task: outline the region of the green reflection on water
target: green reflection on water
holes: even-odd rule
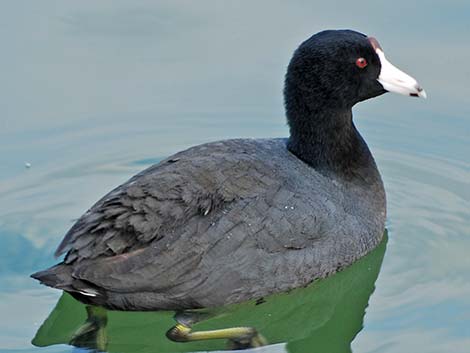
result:
[[[331,353],[351,351],[350,344],[362,327],[365,311],[382,263],[386,247],[387,233],[384,239],[374,251],[343,271],[329,278],[318,281],[307,287],[267,297],[263,303],[258,305],[253,301],[213,310],[214,316],[193,326],[194,330],[204,330],[240,326],[253,326],[271,343],[287,342],[286,350],[290,352],[327,352]],[[107,352],[179,352],[216,350],[225,348],[227,343],[220,340],[183,343],[176,343],[166,339],[165,332],[174,325],[173,312],[131,312],[107,311],[107,320],[102,320],[99,334],[105,334],[107,338]],[[49,346],[54,344],[69,343],[74,334],[87,320],[86,306],[64,293],[53,310],[38,331],[32,342],[35,346]],[[96,348],[95,333],[82,338],[80,345],[90,348]]]

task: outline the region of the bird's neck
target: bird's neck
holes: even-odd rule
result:
[[[352,108],[338,109],[333,108],[320,111],[312,111],[305,117],[305,110],[302,116],[294,116],[295,112],[288,112],[288,118],[290,129],[290,137],[288,143],[288,149],[299,158],[321,172],[333,173],[348,179],[359,177],[363,178],[372,170],[376,170],[375,162],[365,142],[355,127],[352,118]]]

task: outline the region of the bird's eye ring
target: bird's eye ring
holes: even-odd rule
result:
[[[368,64],[366,59],[362,57],[359,57],[356,61],[356,66],[360,68],[361,69],[365,68]]]

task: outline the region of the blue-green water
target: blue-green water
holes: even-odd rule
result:
[[[468,352],[470,345],[470,212],[470,64],[470,3],[463,1],[374,2],[256,1],[14,1],[1,1],[0,26],[0,230],[0,350],[11,352],[71,352],[74,348],[65,344],[73,330],[87,317],[83,306],[64,296],[53,311],[62,293],[39,285],[27,275],[54,262],[52,252],[73,221],[106,192],[157,160],[191,145],[223,138],[287,136],[281,93],[285,68],[294,48],[309,35],[326,28],[352,28],[378,38],[391,62],[417,78],[429,95],[426,101],[389,94],[361,104],[355,108],[355,122],[375,155],[387,189],[389,238],[381,269],[382,251],[336,276],[287,297],[276,297],[254,309],[246,304],[207,324],[235,324],[242,320],[262,327],[271,342],[279,343],[269,351],[316,352],[348,352],[350,341],[353,352]],[[109,313],[109,350],[123,352],[220,349],[219,343],[192,346],[166,345],[163,334],[171,323],[171,313],[126,314]]]

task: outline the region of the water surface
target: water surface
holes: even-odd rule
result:
[[[275,137],[287,135],[281,95],[283,76],[291,53],[302,40],[324,28],[353,28],[378,38],[392,62],[419,79],[430,97],[426,101],[388,94],[355,107],[355,122],[371,148],[384,179],[388,200],[388,244],[377,281],[360,266],[300,293],[299,302],[311,309],[307,317],[292,297],[272,299],[279,309],[266,302],[250,317],[245,306],[225,316],[226,324],[241,317],[260,323],[262,310],[283,318],[266,324],[278,351],[308,351],[328,347],[330,351],[349,352],[349,341],[354,352],[468,352],[470,341],[470,242],[469,77],[470,3],[463,1],[328,2],[296,1],[157,1],[19,1],[4,2],[0,15],[1,67],[0,104],[0,319],[0,350],[11,352],[70,352],[74,348],[65,344],[67,335],[38,329],[63,307],[61,318],[86,319],[84,308],[55,290],[40,286],[27,275],[55,262],[52,253],[65,232],[81,214],[101,196],[137,172],[172,153],[195,144],[229,137]],[[113,313],[109,317],[111,339],[120,331],[123,341],[113,351],[139,350],[138,322],[145,321],[146,330],[155,325],[155,335],[171,322],[171,313],[150,313],[146,316],[127,316],[128,327],[112,327],[121,314]],[[336,288],[343,280],[352,286],[355,278],[362,278],[364,291],[356,292],[359,303]],[[303,323],[311,328],[297,337],[280,335],[286,322]],[[224,348],[218,342],[193,347],[198,350]],[[325,341],[342,343],[337,347],[325,346]],[[150,350],[154,341],[149,340],[142,352]],[[338,313],[329,312],[324,308],[337,308]],[[381,257],[373,269],[380,270]],[[66,328],[77,328],[75,320]],[[325,294],[334,289],[337,297]]]

